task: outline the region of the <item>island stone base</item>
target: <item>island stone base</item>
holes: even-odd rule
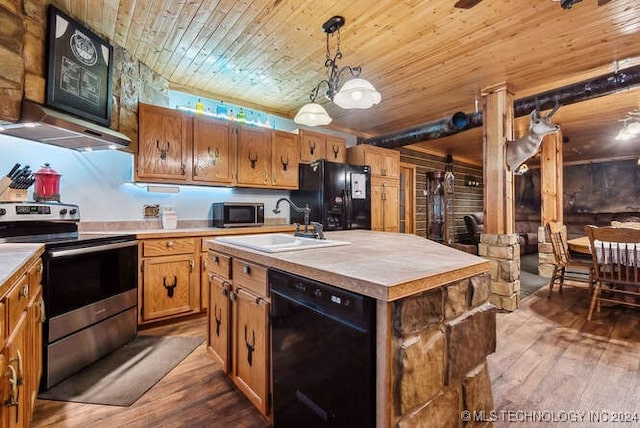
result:
[[[392,302],[389,315],[391,338],[388,348],[391,374],[387,383],[392,401],[388,422],[377,426],[420,427],[442,427],[489,426],[489,422],[464,421],[467,411],[478,414],[482,410],[487,416],[493,408],[493,398],[486,360],[487,356],[496,350],[496,308],[488,302],[490,291],[490,278],[488,274],[482,274],[477,276]]]

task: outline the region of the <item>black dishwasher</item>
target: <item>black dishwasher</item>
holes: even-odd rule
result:
[[[298,427],[310,428],[319,427],[375,427],[375,299],[346,291],[326,284],[274,269],[269,269],[269,280],[271,295],[273,402],[275,428]]]

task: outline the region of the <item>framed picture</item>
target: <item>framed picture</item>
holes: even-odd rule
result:
[[[49,6],[48,23],[48,69],[46,85],[46,105],[106,126],[110,126],[112,101],[111,97],[112,87],[113,47],[88,29],[53,6]]]

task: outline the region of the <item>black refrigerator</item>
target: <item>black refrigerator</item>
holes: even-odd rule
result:
[[[306,204],[311,208],[310,221],[315,221],[322,224],[325,231],[357,229],[371,229],[371,195],[370,170],[369,166],[351,165],[320,160],[310,164],[299,164],[299,189],[291,192],[290,198],[297,206],[302,208]],[[291,209],[291,221],[303,224],[303,214]]]

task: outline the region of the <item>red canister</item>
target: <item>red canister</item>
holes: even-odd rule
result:
[[[34,190],[33,194],[35,202],[48,201],[60,201],[59,186],[61,174],[58,173],[50,167],[49,163],[45,163],[40,170],[34,173],[35,179]]]

